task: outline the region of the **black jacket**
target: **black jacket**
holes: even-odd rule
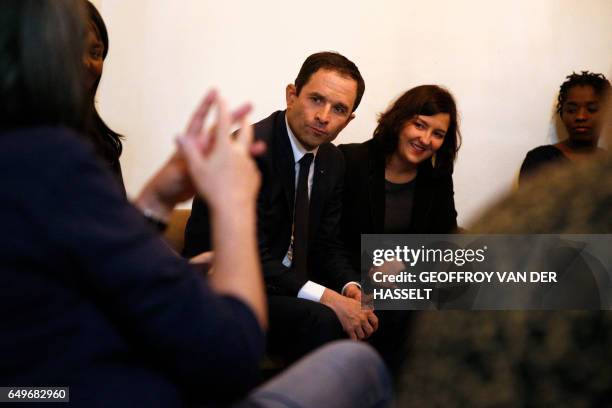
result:
[[[284,111],[278,111],[254,125],[255,139],[264,141],[267,146],[267,152],[256,160],[262,175],[262,183],[257,205],[259,248],[267,290],[271,294],[295,296],[306,281],[292,269],[285,267],[282,263],[290,244],[295,192],[295,163],[286,127]],[[339,292],[348,281],[359,281],[357,274],[350,266],[348,256],[340,240],[340,225],[342,201],[342,186],[344,178],[344,159],[338,148],[329,142],[319,146],[315,161],[313,184],[310,197],[308,259],[308,279]],[[210,248],[208,216],[206,206],[201,200],[195,198],[186,230],[185,256],[193,256]]]
[[[343,199],[343,215],[341,224],[342,236],[350,255],[351,264],[355,270],[360,270],[360,234],[383,234],[385,215],[385,157],[378,141],[372,139],[360,144],[346,144],[338,146],[344,156],[346,165]],[[419,165],[418,169],[410,227],[406,233],[419,234],[440,233],[454,233],[457,227],[452,175],[435,171],[429,160]]]

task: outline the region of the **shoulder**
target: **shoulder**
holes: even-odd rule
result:
[[[89,163],[96,162],[95,156],[91,146],[80,136],[75,132],[65,128],[41,127],[37,128],[25,128],[3,133],[1,137],[3,145],[0,155],[3,168],[18,166],[21,172],[34,171],[41,177],[49,176],[66,170],[80,162],[85,162]]]
[[[284,111],[276,111],[271,114],[267,117],[254,124],[253,125],[254,132],[256,140],[261,140],[269,144],[280,132],[279,132],[285,124],[284,116]]]
[[[552,171],[535,177],[518,190],[507,196],[486,212],[474,226],[474,232],[482,233],[611,233],[612,213],[609,209],[612,198],[612,160],[609,156],[596,160],[583,162],[573,166],[562,166]]]
[[[366,159],[372,157],[376,152],[376,147],[374,138],[362,143],[358,143],[342,144],[337,147],[342,153],[347,161]]]
[[[526,158],[536,159],[540,158],[543,159],[563,157],[563,154],[560,149],[559,149],[553,145],[543,145],[535,148],[531,150],[527,153]]]
[[[344,173],[345,164],[345,160],[343,155],[339,148],[331,143],[325,143],[320,145],[317,154],[317,161],[320,163],[324,163],[327,168],[332,168],[339,169]]]
[[[524,159],[520,169],[519,184],[522,183],[527,175],[533,173],[544,166],[566,160],[565,155],[556,147],[552,145],[544,145],[531,150],[527,153],[525,159]]]
[[[44,197],[50,194],[57,198],[73,199],[84,200],[86,195],[107,194],[118,195],[124,202],[125,196],[122,187],[100,160],[93,147],[86,138],[67,128],[41,127],[24,129],[2,134],[3,148],[0,153],[0,173],[11,175],[4,185],[8,187],[15,185],[20,186],[13,193],[32,198],[37,196]]]
[[[343,144],[337,147],[342,153],[346,163],[347,174],[355,175],[356,172],[364,171],[369,172],[372,167],[378,167],[377,163],[384,168],[384,159],[382,153],[380,152],[374,139],[371,139],[365,142],[359,143]]]

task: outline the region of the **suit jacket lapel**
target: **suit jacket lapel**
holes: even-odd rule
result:
[[[291,215],[293,210],[295,195],[295,166],[293,154],[290,143],[285,121],[285,113],[283,113],[276,124],[274,151],[276,173],[283,187]]]

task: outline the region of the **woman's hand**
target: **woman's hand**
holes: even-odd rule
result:
[[[246,105],[240,108],[232,115],[228,113],[225,101],[216,97],[211,100],[206,98],[194,114],[186,133],[177,138],[178,150],[186,165],[194,187],[205,200],[213,211],[231,206],[238,210],[247,206],[253,205],[260,186],[260,175],[251,154],[263,151],[261,144],[253,146],[253,128],[247,123],[246,114],[250,110],[250,106]],[[207,131],[203,124],[214,102],[217,106],[217,116],[215,125]],[[240,122],[241,127],[234,137],[230,132],[230,126],[236,121]]]
[[[180,147],[147,183],[135,202],[138,207],[144,210],[146,208],[162,221],[167,221],[173,208],[176,204],[190,199],[196,192],[183,154]],[[201,152],[205,154],[212,148],[212,138],[204,136],[214,134],[216,125],[208,132],[204,132],[203,127],[211,107],[219,100],[216,91],[210,91],[205,97],[198,108],[191,117],[183,137],[193,140],[196,144],[200,143]],[[229,120],[230,126],[236,123],[244,122],[245,117],[251,110],[250,105],[245,104],[231,114]],[[261,154],[266,148],[261,142],[250,145],[250,154],[256,155]]]
[[[208,282],[216,293],[233,296],[245,302],[253,311],[263,329],[267,328],[267,313],[263,280],[256,239],[256,198],[260,184],[260,174],[251,155],[263,151],[263,144],[253,144],[253,128],[247,123],[246,114],[234,115],[229,114],[224,101],[216,97],[212,99],[206,98],[194,114],[186,133],[177,138],[178,150],[185,164],[193,186],[210,207],[213,244],[215,252],[214,265],[215,273],[208,276]],[[209,131],[204,128],[205,119],[214,103],[216,105],[217,113],[216,123]],[[230,126],[238,116],[242,127],[234,136],[230,132]],[[247,112],[249,108],[242,108],[238,110]]]

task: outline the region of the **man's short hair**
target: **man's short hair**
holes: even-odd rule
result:
[[[298,96],[302,88],[309,80],[314,73],[321,69],[325,69],[338,72],[343,75],[348,76],[357,82],[357,92],[354,104],[352,108],[353,113],[359,105],[365,90],[365,83],[356,65],[346,57],[336,52],[320,52],[311,55],[305,60],[295,81],[296,92]]]

